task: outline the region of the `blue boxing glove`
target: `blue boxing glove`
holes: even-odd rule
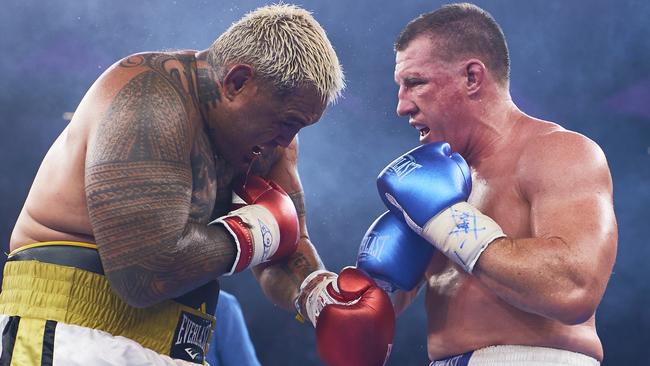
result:
[[[398,289],[408,291],[416,287],[422,278],[435,249],[430,244],[412,231],[404,222],[401,217],[396,216],[390,212],[385,212],[370,226],[363,238],[359,250],[357,262],[357,268],[364,270],[370,277],[374,279],[378,286],[390,293]]]
[[[444,141],[419,146],[396,159],[381,172],[377,180],[378,190],[383,201],[391,211],[403,216],[408,226],[470,274],[480,255],[494,239],[505,236],[498,224],[466,202],[471,191],[471,174],[469,166],[458,153],[452,153],[450,145]]]

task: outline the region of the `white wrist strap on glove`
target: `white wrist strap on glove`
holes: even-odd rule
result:
[[[442,211],[427,222],[423,228],[412,228],[449,258],[471,274],[479,257],[482,253],[493,240],[506,236],[498,224],[491,218],[483,214],[477,209],[466,202],[460,202]]]
[[[311,273],[302,283],[300,287],[300,293],[297,302],[306,295],[305,304],[305,314],[315,328],[319,316],[324,307],[330,304],[347,305],[352,305],[361,299],[356,299],[347,302],[343,302],[333,298],[327,289],[330,282],[335,293],[339,293],[337,282],[338,275],[332,272],[324,270],[318,270]],[[296,303],[296,309],[300,315],[299,303]],[[316,279],[319,275],[322,279]]]
[[[308,314],[303,314],[309,319],[315,328],[317,319],[322,309],[329,303],[339,303],[329,295],[326,289],[328,284],[332,282],[336,283],[337,276],[335,273],[324,270],[318,270],[311,273],[302,283],[300,287],[300,294],[299,299],[306,295],[305,304],[305,312]],[[319,276],[323,277],[319,281],[315,278]]]
[[[222,224],[235,240],[237,252],[235,260],[232,269],[224,275],[232,275],[240,260],[246,260],[246,258],[241,258],[242,250],[242,244],[249,245],[246,243],[241,243],[238,237],[232,229],[223,219],[233,216],[238,216],[245,224],[251,236],[248,241],[253,244],[252,253],[252,257],[249,266],[254,266],[268,260],[278,249],[280,240],[280,232],[278,224],[272,213],[267,209],[260,205],[253,204],[242,207],[212,221],[209,225],[213,225],[218,223]],[[233,192],[233,202],[238,204],[237,199],[242,203],[246,203]]]

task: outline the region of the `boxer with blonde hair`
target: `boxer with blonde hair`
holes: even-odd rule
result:
[[[376,289],[371,280],[352,269],[352,275],[326,273],[307,232],[303,193],[297,170],[298,131],[317,122],[328,104],[335,102],[344,86],[342,68],[325,32],[309,12],[292,5],[272,5],[255,10],[233,24],[205,51],[144,52],[126,57],[107,69],[88,90],[69,123],[45,156],[12,233],[0,300],[0,324],[3,334],[0,364],[29,365],[203,365],[215,320],[213,315],[220,277],[252,268],[265,294],[277,304],[293,312],[297,303],[315,324],[321,357],[335,366],[340,358],[365,359],[361,364],[374,365],[386,356],[393,330],[394,313],[387,295],[368,297]],[[338,349],[340,340],[358,347]],[[338,286],[319,286],[338,281]],[[311,305],[308,299],[324,300]],[[366,344],[382,346],[368,349]]]

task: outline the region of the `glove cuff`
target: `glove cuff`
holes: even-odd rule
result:
[[[498,224],[488,216],[483,214],[476,208],[466,202],[459,202],[442,211],[427,222],[423,228],[420,235],[432,244],[450,259],[459,265],[469,273],[471,273],[479,257],[482,253],[493,240],[506,236]]]
[[[280,233],[278,224],[271,212],[261,205],[247,205],[213,221],[209,225],[222,224],[234,239],[237,252],[235,260],[231,269],[226,275],[231,275],[235,273],[240,272],[249,267],[268,261],[278,249],[280,240]]]
[[[329,283],[336,282],[338,275],[332,272],[324,270],[318,270],[311,273],[302,283],[300,287],[300,293],[295,303],[298,313],[304,318],[308,318],[315,328],[317,319],[321,311],[327,304],[338,303],[335,299],[330,296],[326,289]]]

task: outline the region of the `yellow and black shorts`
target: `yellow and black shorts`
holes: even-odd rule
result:
[[[11,253],[5,266],[2,290],[0,294],[0,328],[2,332],[0,366],[65,365],[187,365],[204,364],[215,321],[213,313],[218,293],[218,285],[216,281],[198,289],[203,296],[185,296],[183,302],[171,300],[143,309],[130,307],[112,291],[103,271],[96,248],[93,244],[70,242],[49,242],[28,245]],[[197,305],[201,298],[208,299]]]

